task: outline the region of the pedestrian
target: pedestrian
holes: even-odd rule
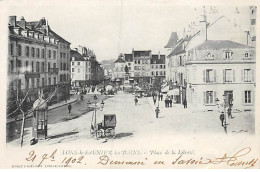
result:
[[[158,94],[158,101],[160,101],[160,94]]]
[[[72,107],[70,103],[68,106],[69,115],[70,114]]]
[[[167,107],[167,99],[166,97],[164,101],[165,103],[165,107]]]
[[[134,100],[135,101],[135,105],[137,105],[138,101],[138,98],[136,96]]]
[[[156,98],[153,99],[154,105],[156,104]]]
[[[227,110],[228,116],[228,118],[233,118],[232,114],[231,113],[232,109],[231,111],[231,107],[230,106]]]
[[[163,98],[163,94],[161,94],[161,102]]]
[[[220,118],[221,122],[221,125],[224,126],[224,112],[221,112]]]
[[[159,107],[156,107],[155,111],[156,115],[156,118],[158,118],[160,110],[159,111]]]
[[[186,97],[183,102],[184,108],[187,108],[187,102]]]
[[[170,102],[170,107],[172,107],[172,99],[170,97],[169,104]]]

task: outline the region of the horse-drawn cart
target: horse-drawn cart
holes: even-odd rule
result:
[[[97,134],[97,138],[104,138],[102,137],[110,138],[114,138],[116,135],[115,131],[116,123],[116,115],[114,114],[105,114],[104,116],[104,120],[100,123],[97,124],[96,129]]]

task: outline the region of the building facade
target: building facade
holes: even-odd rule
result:
[[[38,97],[38,90],[42,89],[45,95],[51,94],[57,86],[59,88],[57,92],[50,102],[52,103],[69,98],[70,80],[69,74],[70,52],[70,43],[62,38],[51,29],[44,17],[41,20],[33,22],[27,22],[22,16],[20,21],[17,21],[16,16],[10,16],[8,25],[9,29],[9,44],[8,61],[9,65],[8,70],[9,88],[9,92],[13,91],[17,89],[24,93],[30,90],[28,94],[28,102],[34,102]],[[67,58],[61,59],[60,54],[62,55]]]
[[[245,111],[254,109],[255,85],[255,49],[252,47],[231,41],[217,41],[209,40],[188,51],[189,55],[186,62],[187,70],[187,100],[189,104],[195,108],[201,107],[205,109],[211,110],[215,108],[217,103],[216,100],[223,100],[223,96],[224,94],[228,96],[228,101],[232,103],[234,109]]]
[[[91,83],[91,63],[88,57],[84,57],[76,50],[71,50],[70,55],[71,53],[71,83],[72,87],[85,87],[90,85]]]

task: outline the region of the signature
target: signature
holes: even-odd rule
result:
[[[172,166],[177,165],[214,165],[221,164],[226,165],[232,167],[250,168],[255,166],[258,161],[258,158],[246,159],[246,155],[247,155],[251,152],[251,148],[249,146],[238,151],[232,155],[229,155],[226,153],[222,156],[212,158],[208,158],[202,157],[199,159],[191,158],[186,155],[181,155],[174,160],[169,162]],[[64,165],[64,167],[66,167],[72,164],[82,164],[86,165],[85,158],[86,160],[85,156],[77,156],[63,157],[63,159],[56,159],[58,150],[56,149],[51,153],[49,154],[37,155],[34,150],[30,151],[28,157],[24,159],[29,162],[36,162],[40,167],[44,162],[49,164],[52,160],[59,164]],[[139,161],[134,161],[116,160],[112,159],[107,155],[103,155],[98,158],[97,165],[103,165],[101,166],[110,165],[121,165],[142,166],[147,165],[148,162],[149,164],[148,158],[143,159],[145,160]],[[153,162],[151,162],[155,165],[166,165],[169,163],[161,160],[157,160]]]

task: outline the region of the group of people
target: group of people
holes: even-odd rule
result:
[[[165,106],[166,108],[171,107],[172,107],[172,104],[173,102],[171,98],[167,96],[165,99]]]

